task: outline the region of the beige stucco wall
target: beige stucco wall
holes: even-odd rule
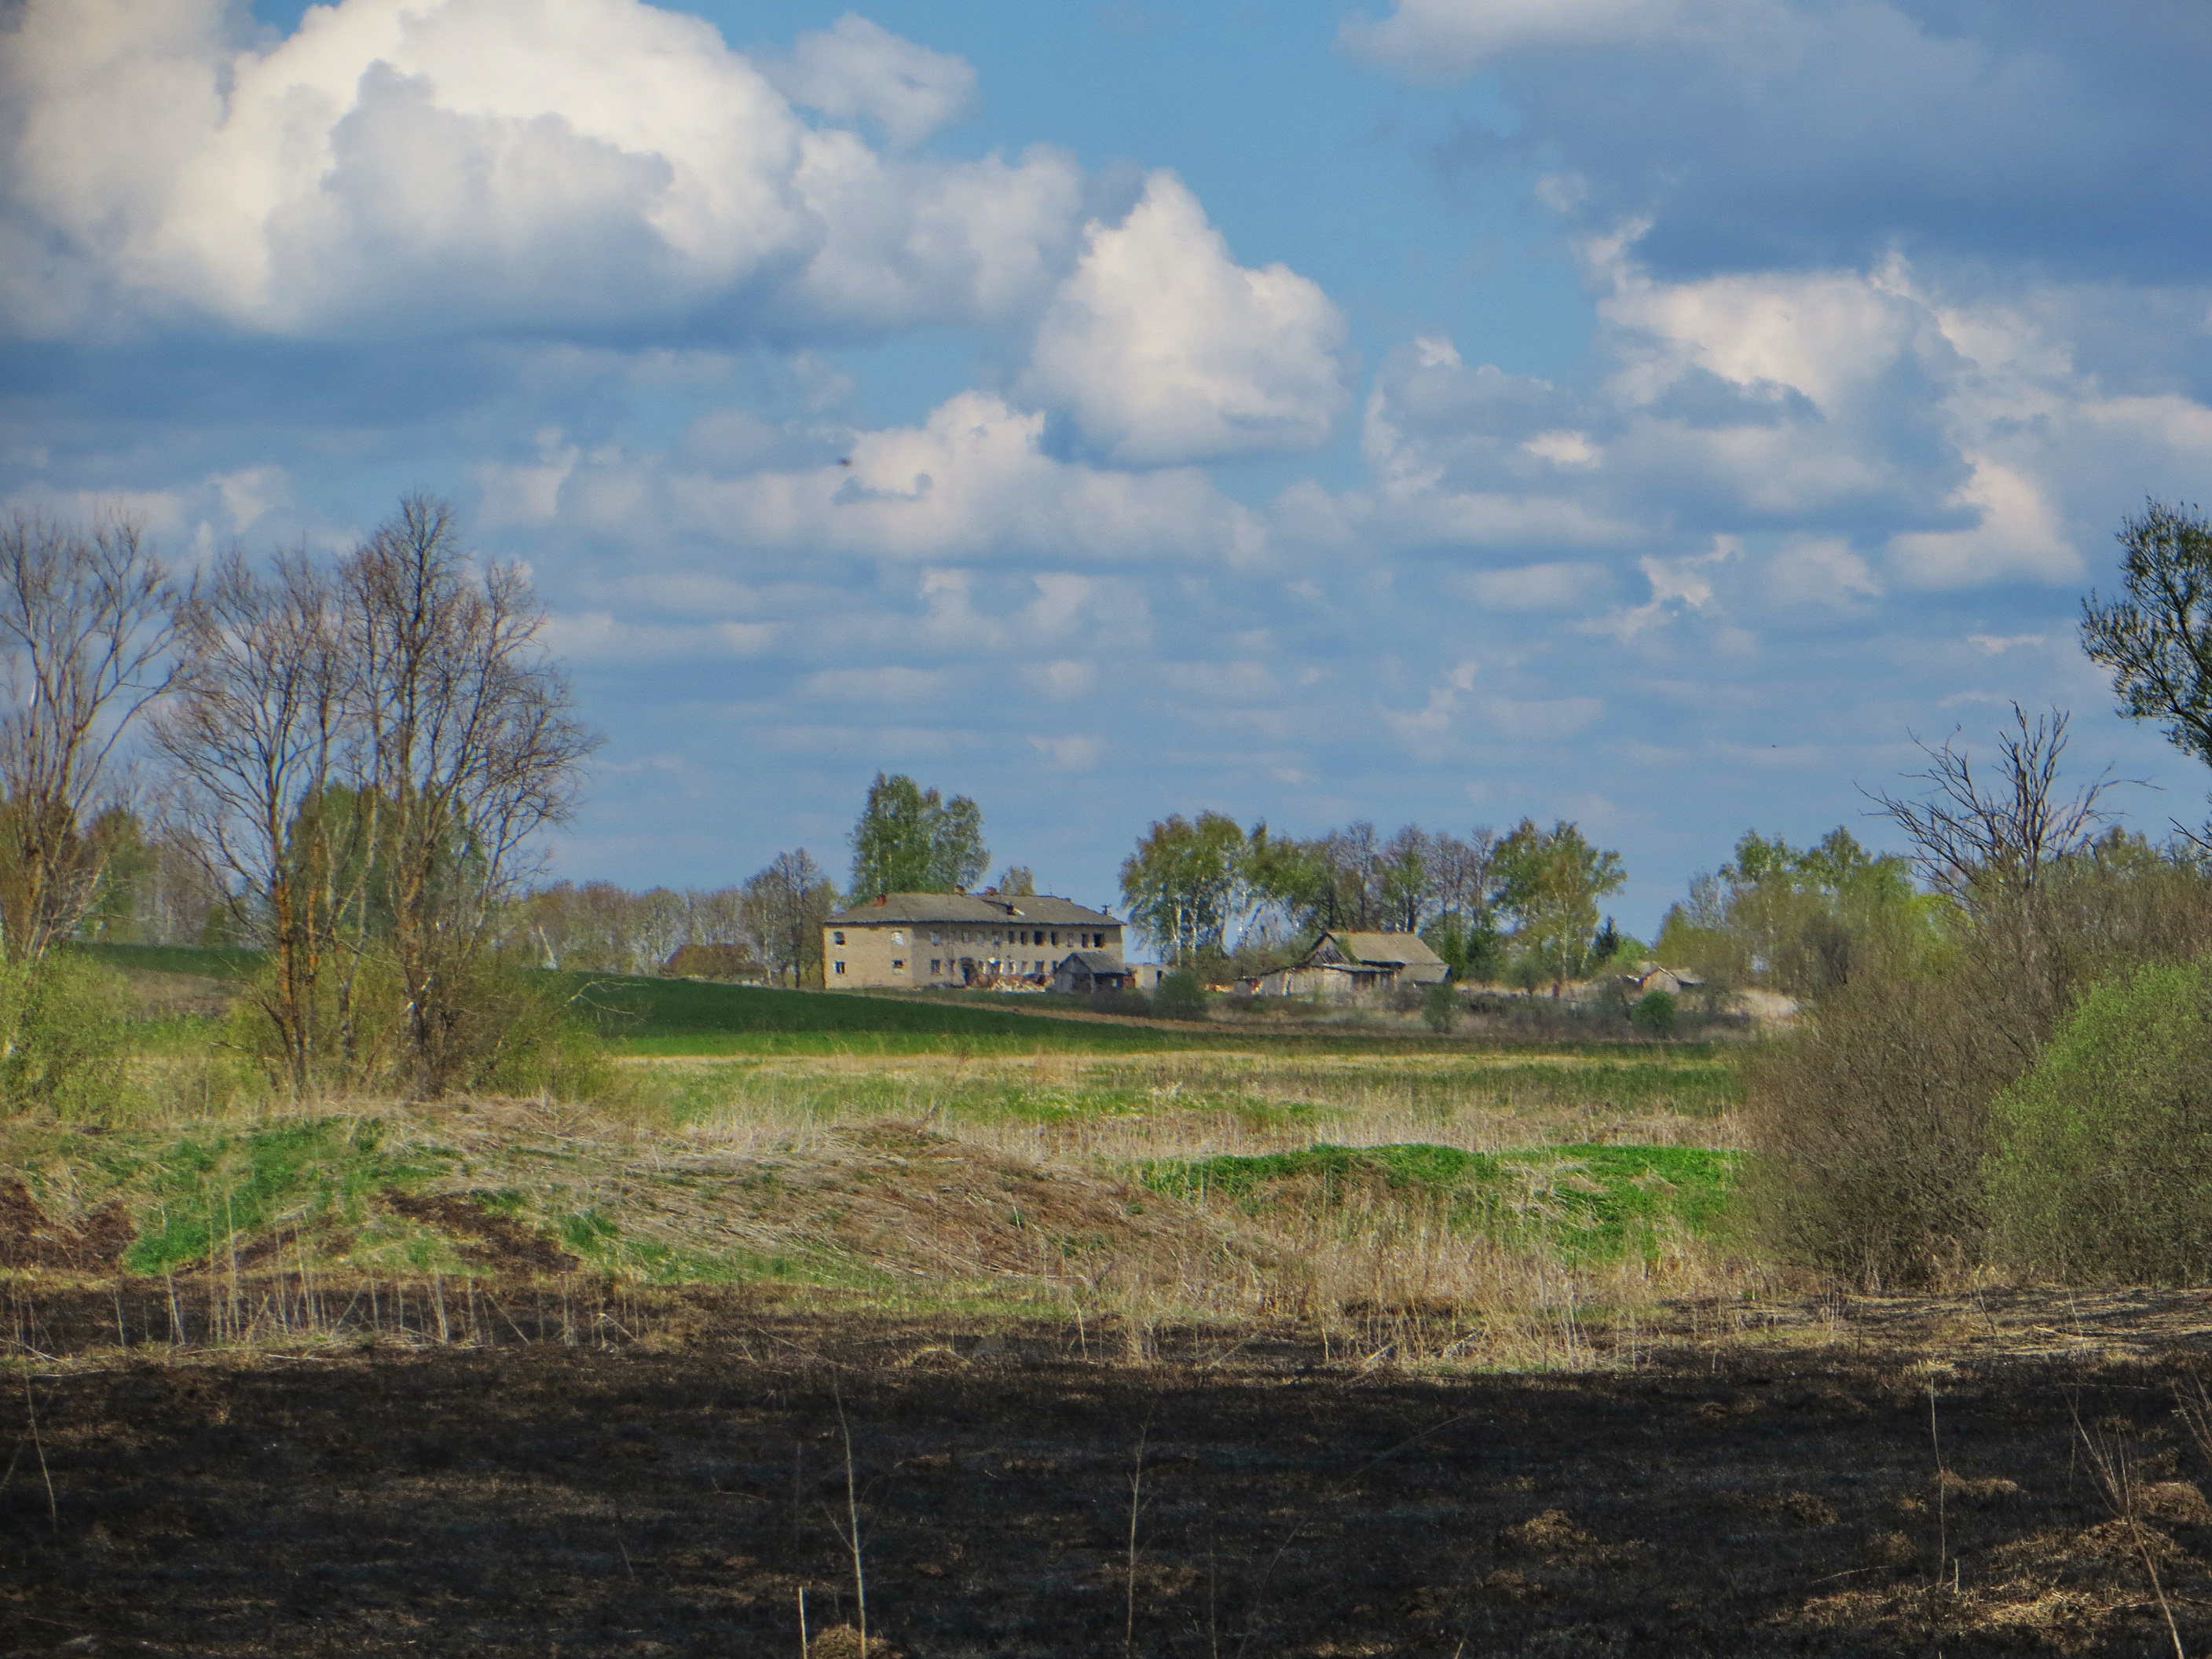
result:
[[[1038,928],[1018,918],[1003,924],[889,922],[824,927],[825,983],[830,988],[958,985],[963,982],[959,962],[972,959],[978,977],[994,971],[1001,976],[1043,976],[1073,949],[1094,949],[1121,956],[1122,928],[1114,924],[1091,928]],[[1103,944],[1089,943],[1103,935]]]

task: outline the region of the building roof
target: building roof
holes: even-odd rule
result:
[[[1094,975],[1103,973],[1124,974],[1129,971],[1130,966],[1112,952],[1094,950],[1071,952],[1055,964],[1054,972],[1066,968],[1072,963],[1078,963]]]
[[[1408,933],[1332,930],[1316,945],[1333,940],[1341,953],[1361,963],[1401,966],[1444,966],[1443,960],[1419,936]]]
[[[955,923],[994,925],[1012,922],[1037,927],[1121,927],[1122,922],[1112,915],[1086,908],[1063,898],[1048,896],[1010,896],[925,892],[887,894],[856,903],[829,917],[827,926]]]

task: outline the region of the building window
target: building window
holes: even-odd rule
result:
[[[847,971],[847,963],[843,959],[838,959],[834,965],[834,971],[836,975],[844,975]]]
[[[903,973],[906,969],[906,962],[902,959],[893,959],[890,964],[891,970],[896,973]]]
[[[929,972],[933,976],[939,975],[941,972],[941,959],[933,958],[930,962]]]
[[[844,932],[841,930],[833,931],[832,939],[833,945],[842,945],[847,942]]]
[[[943,935],[940,931],[933,931],[930,936],[930,942],[933,945],[941,945],[944,942]]]
[[[1051,933],[1051,943],[1057,947],[1060,942],[1058,932],[1055,930]]]
[[[890,941],[893,945],[902,946],[905,942],[903,930],[894,930],[890,936]]]

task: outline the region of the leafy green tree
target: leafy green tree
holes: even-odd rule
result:
[[[2123,712],[2133,719],[2161,720],[2170,742],[2212,766],[2212,527],[2197,507],[2170,507],[2151,500],[2142,514],[2124,520],[2121,532],[2124,597],[2105,601],[2094,592],[2083,602],[2081,638],[2085,653],[2110,670]]]
[[[1121,870],[1121,891],[1133,923],[1181,964],[1191,957],[1222,953],[1225,930],[1244,905],[1248,887],[1248,859],[1252,845],[1243,829],[1224,815],[1207,811],[1193,822],[1177,815],[1154,823]]]
[[[1449,1034],[1456,1024],[1463,1006],[1458,991],[1450,983],[1440,982],[1428,985],[1423,990],[1423,1018],[1431,1030],[1440,1035]]]
[[[1672,1034],[1677,1025],[1678,1012],[1676,999],[1668,992],[1655,990],[1644,994],[1630,1009],[1628,1018],[1635,1028],[1654,1036],[1665,1036]]]
[[[1200,1021],[1206,1018],[1206,994],[1196,975],[1185,968],[1163,975],[1152,998],[1152,1012],[1159,1018]]]
[[[1493,860],[1499,876],[1498,900],[1515,921],[1514,940],[1519,954],[1550,981],[1555,998],[1567,980],[1583,972],[1589,962],[1591,941],[1599,924],[1598,901],[1626,883],[1626,875],[1617,853],[1592,847],[1575,823],[1563,819],[1547,830],[1526,817],[1497,847]]]
[[[94,853],[93,862],[99,873],[94,896],[79,927],[80,936],[89,940],[118,943],[137,942],[143,937],[139,914],[142,886],[153,870],[155,857],[137,815],[125,805],[110,805],[94,817],[87,836]]]
[[[1924,917],[1924,907],[1912,887],[1909,863],[1899,855],[1873,855],[1840,826],[1808,849],[1747,831],[1719,872],[1693,880],[1689,902],[1670,908],[1658,942],[1658,955],[1671,965],[1694,968],[1716,985],[1760,984],[1801,996],[1821,994],[1844,982],[1875,954],[1911,931]]]
[[[957,795],[945,800],[935,788],[924,789],[908,775],[877,774],[851,837],[854,857],[851,895],[855,902],[875,893],[949,891],[974,885],[989,866],[980,807],[969,798]]]

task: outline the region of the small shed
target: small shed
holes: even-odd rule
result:
[[[1131,965],[1124,963],[1117,953],[1103,951],[1079,951],[1069,953],[1053,968],[1049,989],[1059,994],[1081,995],[1132,988],[1133,976]]]
[[[1632,996],[1639,996],[1655,992],[1662,992],[1675,995],[1702,987],[1705,981],[1702,976],[1689,969],[1668,968],[1653,963],[1644,963],[1633,973],[1622,975],[1625,989]]]

